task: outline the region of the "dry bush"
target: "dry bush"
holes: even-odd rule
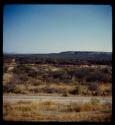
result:
[[[13,91],[15,87],[14,83],[13,85],[12,82],[10,82],[5,85],[3,85],[3,92],[10,93],[8,92],[13,92]]]
[[[75,96],[75,94],[82,95],[87,95],[88,91],[88,86],[84,85],[77,85],[74,89],[69,91],[70,94],[74,94]]]
[[[15,85],[13,92],[15,93],[19,93],[24,94],[26,92],[26,88],[25,85],[21,84],[16,84],[18,85]]]
[[[65,91],[65,92],[61,95],[65,97],[69,96],[69,92]]]
[[[65,90],[63,89],[53,87],[47,86],[43,88],[41,88],[42,93],[43,92],[46,93],[56,93],[61,94],[65,92]]]
[[[106,92],[106,95],[112,95],[112,84],[110,83],[106,84],[101,84],[99,85],[99,89],[101,92],[102,97],[104,95],[105,95]]]
[[[10,73],[4,73],[3,76],[3,85],[5,85],[11,81],[12,79],[12,74]]]

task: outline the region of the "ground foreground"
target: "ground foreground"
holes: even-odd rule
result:
[[[25,96],[19,95],[21,96],[14,95],[16,96],[3,96],[3,118],[4,120],[19,121],[91,121],[96,122],[111,121],[112,117],[112,101],[111,97],[70,97],[50,96]]]

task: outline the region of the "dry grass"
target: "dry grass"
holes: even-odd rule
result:
[[[22,94],[26,93],[26,89],[25,85],[21,84],[17,84],[16,86],[15,84],[14,93],[20,93]]]
[[[35,86],[30,84],[26,85],[28,86],[24,85],[15,85],[18,87],[14,87],[17,89],[13,92],[21,94],[21,93],[25,94],[24,93],[32,95],[30,94],[41,94],[42,92],[42,95],[50,94],[54,95],[52,94],[56,95],[54,94],[60,95],[64,95],[65,93],[69,93],[69,91],[73,89],[75,86],[76,85],[65,85],[61,83],[59,84],[51,83],[53,84],[40,84]]]
[[[38,95],[42,93],[42,95],[50,94],[54,95],[58,94],[57,95],[67,96],[72,95],[70,96],[81,95],[92,96],[93,93],[91,92],[94,92],[89,90],[87,85],[82,85],[78,84],[80,85],[70,84],[69,85],[62,83],[58,84],[54,83],[47,84],[43,83],[43,84],[36,85],[28,84],[29,85],[25,84],[26,85],[22,84],[16,84],[14,89],[12,93],[13,95],[13,93],[16,94],[14,93],[19,94],[26,94],[30,95],[33,94]],[[106,94],[106,96],[110,96],[112,95],[112,85],[111,83],[105,84],[101,83],[100,85],[99,83],[98,90],[96,91],[98,94],[98,96],[105,96],[104,94]],[[11,92],[4,92],[6,95],[6,93],[8,94]],[[4,83],[5,85],[5,82]]]
[[[26,101],[10,102],[6,102],[6,100],[3,104],[3,118],[4,120],[19,121],[98,121],[111,121],[112,113],[112,105],[110,104],[103,104],[97,103],[99,104],[86,103],[82,104],[72,103],[68,104],[62,103],[64,104],[51,101],[41,101],[43,102],[37,101]]]
[[[107,84],[102,83],[100,84],[99,85],[99,89],[102,91],[104,91],[112,88],[112,84],[110,83],[105,83]]]
[[[3,76],[3,85],[7,85],[6,84],[11,81],[12,77],[12,73],[4,73]]]
[[[31,78],[28,84],[24,83],[24,81],[20,84],[16,84],[15,88],[12,91],[7,89],[4,90],[4,93],[8,93],[12,92],[10,93],[27,94],[51,94],[49,93],[54,94],[65,96],[74,95],[93,95],[92,91],[90,91],[88,85],[86,84],[87,85],[82,85],[79,83],[77,83],[77,81],[74,83],[68,84],[64,84],[66,83],[61,82],[57,84],[56,83],[52,83],[48,84],[39,79],[35,79],[31,80]],[[98,96],[111,96],[112,94],[112,84],[110,83],[99,83],[96,91]],[[12,83],[9,83],[14,85],[15,81],[11,82],[13,77],[13,74],[10,72],[6,73],[4,73],[3,76],[3,86],[4,88],[8,88],[9,82],[10,82]],[[78,88],[77,90],[75,89]]]

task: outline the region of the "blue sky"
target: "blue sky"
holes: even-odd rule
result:
[[[28,4],[12,4],[10,5],[6,5],[4,6],[3,23],[3,52],[8,53],[45,53],[67,51],[107,51],[112,52],[112,9],[110,5],[49,5],[40,5]]]

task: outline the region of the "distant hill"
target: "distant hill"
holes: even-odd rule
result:
[[[75,64],[73,65],[80,64],[112,64],[112,52],[102,52],[86,51],[66,51],[64,52],[56,53],[40,54],[4,54],[4,59],[8,61],[10,59],[14,58],[18,61],[22,63],[36,63],[41,64],[45,63],[56,64]]]
[[[101,60],[112,60],[112,52],[102,52],[88,51],[64,51],[66,52],[61,52],[58,54],[65,56],[72,57],[80,59],[95,59],[98,60],[96,59]]]

